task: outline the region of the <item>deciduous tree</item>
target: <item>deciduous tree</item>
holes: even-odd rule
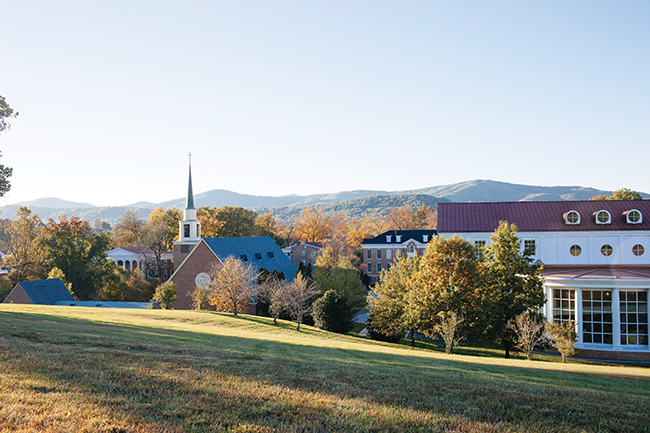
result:
[[[439,313],[439,321],[433,325],[432,329],[433,333],[439,335],[443,340],[445,344],[445,349],[447,354],[452,354],[454,347],[459,345],[464,338],[461,332],[461,326],[464,321],[463,315],[458,314],[454,311],[447,312],[443,312]]]
[[[318,290],[316,286],[310,282],[299,273],[292,282],[285,285],[285,289],[279,293],[283,294],[283,308],[297,325],[296,330],[299,331],[304,317],[312,311],[312,305],[316,296],[318,295]]]
[[[643,198],[640,193],[631,190],[627,188],[623,188],[613,192],[612,196],[603,195],[599,195],[590,199],[591,201],[600,200],[642,200]]]
[[[533,262],[527,251],[520,253],[521,247],[521,242],[517,235],[518,230],[515,225],[502,221],[491,237],[489,245],[483,247],[482,264],[484,270],[485,282],[479,289],[480,303],[480,309],[483,313],[483,321],[482,325],[484,336],[500,347],[504,347],[506,359],[510,356],[510,351],[516,344],[516,334],[506,325],[514,318],[525,311],[536,310],[544,304],[545,300],[540,274],[541,270],[541,264]]]
[[[146,224],[158,224],[162,223],[166,228],[162,237],[162,245],[165,251],[173,251],[173,243],[178,239],[179,229],[179,222],[183,219],[182,211],[175,207],[169,209],[165,209],[161,206],[160,206],[153,210],[148,219]]]
[[[156,289],[154,295],[154,299],[159,302],[163,309],[171,309],[171,305],[178,299],[177,289],[175,284],[172,282],[166,282],[159,285]]]
[[[15,112],[7,103],[4,97],[0,96],[0,132],[10,129],[10,125],[6,119],[18,117],[18,112]],[[11,185],[8,179],[13,174],[13,169],[0,164],[0,197],[1,197],[10,190]],[[0,157],[3,155],[0,151]]]
[[[145,222],[141,219],[137,210],[130,209],[123,214],[114,228],[114,241],[115,247],[127,247],[142,246],[142,238]]]
[[[6,229],[6,233],[10,236],[7,242],[8,255],[5,259],[6,266],[11,269],[10,278],[16,283],[42,276],[43,271],[40,258],[36,246],[36,241],[40,233],[42,226],[42,222],[39,216],[26,207],[20,207],[16,214],[18,219],[11,222],[10,227]]]
[[[517,340],[516,347],[524,351],[528,360],[533,360],[533,350],[542,344],[547,340],[545,332],[545,321],[543,316],[535,312],[527,311],[519,315],[509,322],[508,326],[517,336]]]
[[[321,242],[330,236],[332,229],[330,219],[319,206],[314,208],[305,208],[300,214],[295,223],[295,230],[298,240],[305,242]]]
[[[59,216],[58,222],[50,218],[47,225],[38,240],[38,248],[47,268],[57,267],[63,271],[68,282],[72,284],[72,292],[81,300],[86,300],[92,297],[100,286],[103,279],[110,268],[106,265],[110,260],[106,257],[105,252],[111,245],[111,238],[106,233],[98,234],[92,233],[88,222],[76,217]]]
[[[211,280],[211,304],[215,306],[218,310],[225,307],[235,315],[245,310],[247,304],[252,301],[257,278],[257,272],[251,264],[232,257],[226,257],[222,262],[213,266],[209,273]]]
[[[418,228],[418,219],[415,212],[410,205],[399,207],[391,207],[388,217],[388,222],[389,230],[413,230]]]
[[[563,363],[566,363],[567,356],[575,356],[575,351],[574,346],[577,340],[576,330],[575,332],[576,323],[572,320],[562,321],[563,322],[546,323],[546,332],[548,335],[552,346],[556,348],[561,354]]]
[[[359,273],[348,258],[340,256],[336,261],[326,247],[323,252],[317,259],[313,271],[315,283],[322,293],[332,290],[338,294],[345,297],[351,308],[354,315],[366,307],[366,291],[365,287],[361,282]]]

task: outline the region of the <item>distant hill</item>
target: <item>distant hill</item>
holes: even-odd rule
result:
[[[552,201],[575,200],[587,200],[598,195],[611,195],[613,191],[604,191],[593,188],[574,186],[535,186],[515,184],[490,180],[473,180],[460,183],[432,187],[415,190],[403,191],[407,193],[432,195],[447,198],[454,202],[504,202],[527,201]],[[641,193],[646,198],[650,198],[649,194]]]
[[[536,186],[515,184],[490,180],[473,180],[464,182],[405,191],[354,190],[328,194],[273,196],[259,196],[243,194],[221,189],[216,189],[194,195],[195,206],[239,206],[255,210],[260,213],[271,212],[278,218],[284,220],[291,220],[306,206],[322,205],[326,211],[341,212],[350,217],[359,217],[369,215],[385,215],[392,206],[402,206],[408,204],[415,208],[423,204],[432,207],[443,201],[462,202],[492,202],[586,200],[601,194],[611,195],[612,191],[606,191],[580,186]],[[144,219],[158,206],[185,208],[185,197],[159,203],[139,202],[128,206],[110,207],[99,207],[84,203],[78,203],[52,198],[41,199],[7,206],[1,209],[1,217],[15,219],[15,213],[19,206],[27,206],[45,220],[65,214],[69,216],[74,215],[93,222],[96,218],[108,221],[112,226],[129,209],[136,209]],[[650,198],[647,193],[641,193],[644,198]]]
[[[336,213],[340,212],[349,218],[361,218],[369,216],[383,216],[388,214],[391,207],[399,207],[409,205],[414,209],[416,209],[423,205],[437,209],[438,202],[450,202],[449,200],[422,194],[396,194],[394,195],[378,195],[347,200],[330,202],[317,205],[328,213]],[[300,205],[298,206],[270,207],[256,207],[251,209],[260,214],[270,212],[278,219],[288,222],[293,221],[303,209],[314,205]]]

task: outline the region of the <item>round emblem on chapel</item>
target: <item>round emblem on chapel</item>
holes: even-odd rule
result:
[[[207,273],[204,272],[198,273],[195,278],[195,283],[197,287],[207,287],[209,286],[211,282],[211,278],[210,277]]]

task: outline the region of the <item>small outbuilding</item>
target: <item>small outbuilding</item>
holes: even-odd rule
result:
[[[53,279],[37,280],[18,283],[3,302],[6,303],[27,304],[52,305],[59,301],[75,301],[74,297],[67,289],[60,279],[55,278]]]

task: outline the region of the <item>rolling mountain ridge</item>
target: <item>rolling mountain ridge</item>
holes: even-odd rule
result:
[[[606,191],[580,186],[536,186],[515,184],[490,180],[472,180],[460,183],[403,191],[385,191],[363,190],[346,191],[328,194],[273,196],[259,196],[243,194],[221,189],[216,189],[194,195],[195,205],[216,207],[227,206],[239,206],[252,209],[259,213],[272,212],[278,219],[291,220],[305,207],[319,205],[329,212],[342,212],[348,216],[356,218],[369,215],[385,215],[392,206],[402,206],[408,204],[415,208],[423,204],[436,207],[438,202],[484,202],[585,200],[601,194],[611,195],[612,191]],[[136,209],[142,218],[146,218],[153,209],[159,206],[166,208],[177,207],[181,209],[185,207],[185,197],[158,203],[140,202],[125,206],[107,207],[94,206],[86,203],[76,203],[53,198],[40,199],[6,206],[0,209],[4,218],[14,219],[18,207],[26,206],[45,220],[63,215],[74,215],[91,222],[98,218],[113,224],[129,209]],[[650,198],[649,194],[641,193],[644,198]]]

